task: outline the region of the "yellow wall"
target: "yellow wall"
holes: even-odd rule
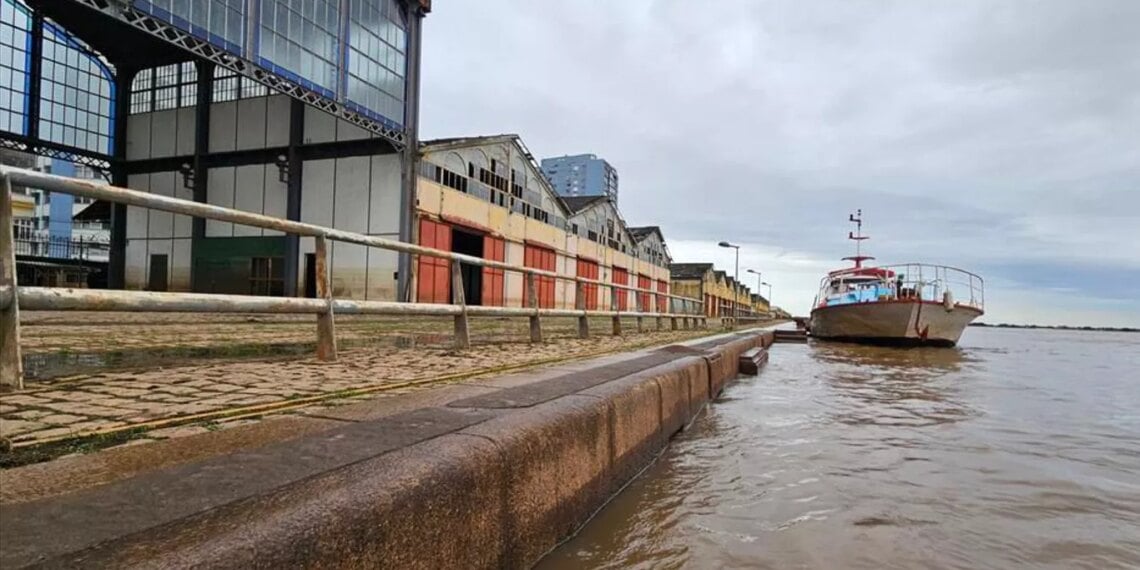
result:
[[[34,208],[35,204],[34,199],[30,196],[12,193],[12,215],[16,218],[25,218],[34,216]]]
[[[577,270],[577,256],[595,259],[599,264],[599,281],[612,282],[614,265],[627,269],[630,275],[630,286],[636,286],[638,274],[645,274],[654,280],[654,290],[658,279],[670,283],[669,269],[644,261],[539,221],[422,177],[417,177],[417,215],[444,221],[462,220],[489,230],[493,236],[506,240],[506,262],[523,266],[526,242],[538,243],[557,251],[556,270],[565,275],[575,275]],[[505,286],[504,301],[507,306],[522,306],[523,277],[520,273],[507,271],[504,280]],[[575,308],[575,283],[560,280],[555,283],[555,303],[557,308]],[[611,306],[609,289],[600,290],[599,309],[606,310]],[[628,298],[627,307],[633,311],[633,298]]]

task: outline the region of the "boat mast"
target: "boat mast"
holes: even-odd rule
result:
[[[848,239],[856,242],[856,256],[843,258],[845,260],[853,261],[856,269],[862,268],[862,262],[868,260],[873,260],[873,257],[861,255],[861,242],[871,238],[868,236],[864,236],[861,231],[862,225],[862,212],[859,208],[856,213],[849,215],[849,221],[856,224],[856,232],[849,232]]]

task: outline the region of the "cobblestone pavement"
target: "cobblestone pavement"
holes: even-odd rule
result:
[[[299,399],[325,396],[334,397],[343,392],[495,369],[663,344],[712,332],[708,330],[629,333],[621,337],[598,335],[588,339],[569,338],[573,319],[564,331],[555,326],[548,327],[548,342],[537,344],[487,341],[496,334],[517,339],[516,329],[526,331],[526,319],[504,325],[506,333],[485,325],[473,348],[461,351],[441,346],[398,347],[386,342],[342,349],[338,363],[321,363],[312,358],[270,358],[165,364],[161,362],[137,370],[111,370],[77,375],[46,384],[30,383],[27,391],[0,394],[0,435],[17,445],[191,416],[217,414],[254,406],[284,405]],[[23,328],[33,347],[43,336],[36,333],[37,326],[56,326],[67,329],[86,328],[87,335],[102,336],[104,344],[127,337],[138,346],[157,347],[168,337],[152,338],[141,320],[132,323],[88,321],[83,327],[43,323]],[[205,330],[220,329],[245,321],[230,318],[152,325],[175,337],[168,327],[209,337]],[[148,435],[167,438],[207,428],[199,426],[183,426],[152,430]],[[311,339],[313,322],[282,322],[274,326],[305,328]],[[242,342],[265,342],[266,337],[248,331]],[[340,321],[337,337],[344,338]],[[421,328],[421,332],[443,329]],[[86,340],[97,344],[98,338]]]

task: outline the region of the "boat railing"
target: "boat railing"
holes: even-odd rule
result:
[[[984,280],[979,276],[964,270],[948,266],[914,263],[907,263],[876,267],[885,273],[869,280],[866,271],[853,271],[829,275],[821,281],[820,290],[813,306],[820,306],[836,294],[844,295],[853,290],[876,287],[875,293],[889,292],[887,298],[900,299],[920,299],[926,301],[945,302],[947,291],[953,304],[984,310]]]
[[[956,304],[984,310],[984,280],[976,274],[958,268],[947,266],[915,263],[896,264],[881,267],[894,273],[894,284],[900,297],[908,295],[919,297],[923,300],[943,302],[948,291],[952,300]]]

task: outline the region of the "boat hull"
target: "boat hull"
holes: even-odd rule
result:
[[[940,303],[925,301],[881,301],[866,303],[856,303],[816,308],[811,314],[810,331],[813,338],[840,341],[909,346],[929,345],[934,346],[955,346],[969,323],[983,314],[981,310],[970,306],[954,305],[949,308]]]

